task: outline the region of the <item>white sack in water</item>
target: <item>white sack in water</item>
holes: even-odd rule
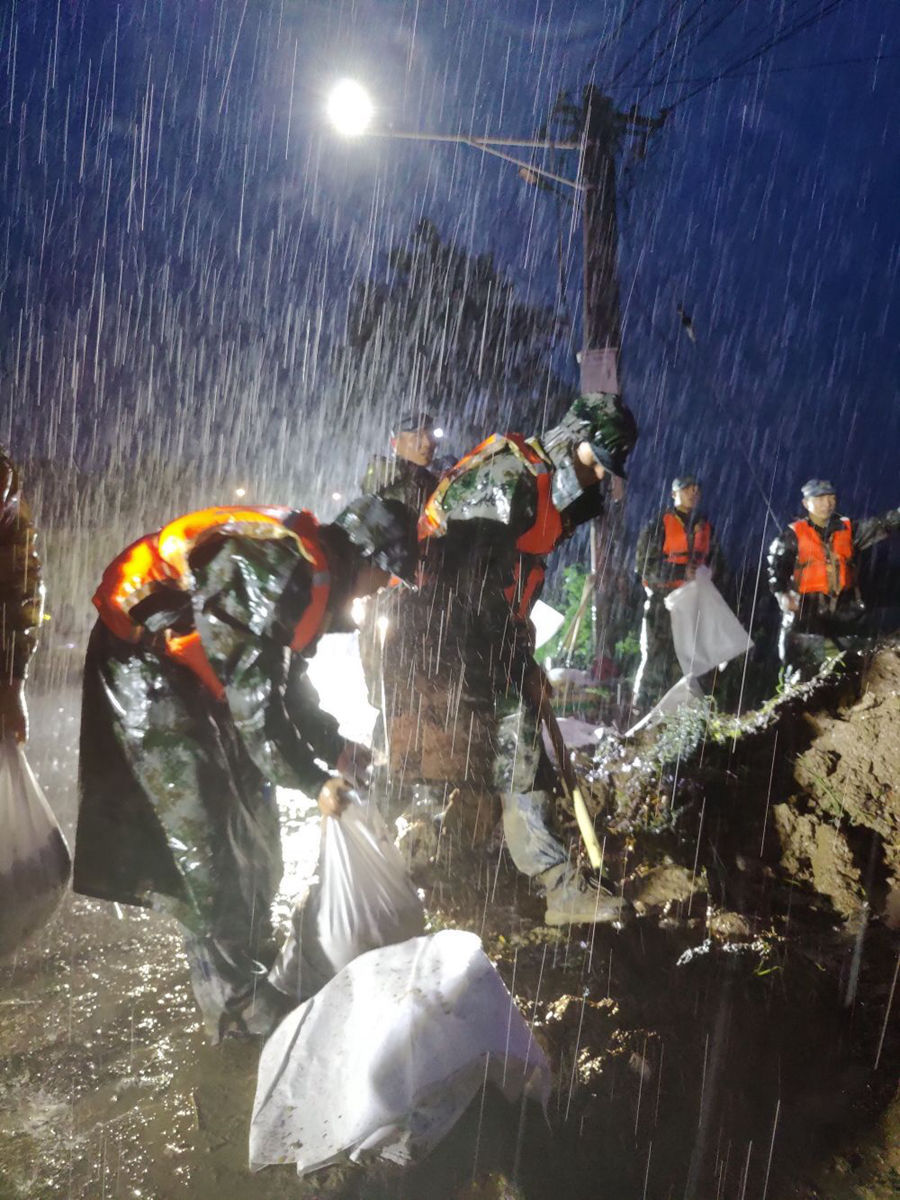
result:
[[[289,1014],[266,1043],[261,1056],[250,1133],[250,1169],[257,1170],[268,1164],[295,1162],[300,1176],[343,1158],[375,1154],[401,1164],[424,1157],[446,1135],[488,1079],[512,1102],[524,1094],[546,1106],[551,1086],[550,1066],[474,933],[448,930],[366,953],[349,964],[314,997]]]
[[[48,921],[61,899],[69,877],[71,862],[68,849],[56,819],[28,763],[23,749],[10,737],[0,740],[0,956],[11,953],[32,933]]]
[[[684,675],[698,677],[748,650],[750,642],[749,636],[713,583],[708,568],[699,567],[694,580],[671,592],[665,599],[665,604],[670,613],[674,649]]]

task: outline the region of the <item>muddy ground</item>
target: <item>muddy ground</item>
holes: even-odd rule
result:
[[[113,1197],[413,1200],[660,1198],[885,1200],[900,1194],[900,992],[897,939],[900,851],[896,761],[900,739],[900,657],[889,649],[872,665],[780,702],[736,731],[713,714],[683,720],[630,746],[611,737],[596,760],[582,759],[611,874],[639,914],[624,927],[552,931],[541,925],[542,904],[503,856],[449,846],[420,875],[434,926],[458,925],[478,932],[555,1067],[555,1086],[547,1116],[481,1097],[431,1159],[405,1174],[381,1166],[332,1168],[301,1182],[289,1167],[247,1172],[247,1132],[258,1050],[252,1043],[204,1044],[173,925],[153,915],[67,896],[54,922],[0,967],[0,1200]],[[33,729],[30,756],[69,836],[73,827],[77,692],[70,673],[60,672],[32,691]],[[316,852],[315,816],[295,798],[287,798],[284,845],[294,867],[280,911]]]

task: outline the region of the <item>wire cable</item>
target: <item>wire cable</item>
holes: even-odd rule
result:
[[[848,0],[829,0],[824,4],[817,0],[820,5],[819,11],[814,15],[805,14],[792,26],[734,62],[716,75],[674,100],[668,107],[670,111],[720,81],[729,78],[741,67],[759,58],[770,50],[809,28],[813,27],[843,6]]]

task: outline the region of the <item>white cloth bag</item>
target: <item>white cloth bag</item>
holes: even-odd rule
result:
[[[71,866],[69,851],[57,821],[29,765],[23,750],[10,736],[0,740],[0,956],[12,953],[32,933],[48,921],[55,910],[67,885]]]
[[[748,650],[750,642],[749,636],[713,583],[708,567],[698,567],[695,579],[672,591],[664,601],[670,614],[674,649],[684,675],[698,677]]]
[[[376,808],[354,802],[338,817],[323,817],[317,879],[297,904],[292,921],[292,931],[268,977],[275,987],[299,999],[307,999],[350,961],[369,950],[415,937],[424,931],[424,909],[401,858]]]
[[[425,1156],[448,1132],[486,1082],[495,1084],[511,1103],[524,1094],[546,1106],[551,1086],[550,1066],[476,935],[463,931],[447,930],[366,953],[346,966],[316,996],[287,1015],[262,1049],[250,1133],[250,1168],[255,1171],[268,1164],[295,1162],[300,1176],[347,1156],[355,1161],[369,1153],[402,1164]]]

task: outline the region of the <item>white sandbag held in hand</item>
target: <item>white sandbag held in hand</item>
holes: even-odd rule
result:
[[[32,933],[48,921],[64,892],[70,874],[71,860],[67,846],[55,817],[28,763],[23,750],[10,736],[0,740],[0,956],[11,953]]]
[[[713,583],[708,567],[699,567],[695,579],[676,589],[664,601],[670,614],[674,649],[680,666],[685,676],[699,677],[718,666],[747,651],[749,647],[749,636]]]
[[[424,909],[407,873],[403,859],[391,841],[381,817],[374,807],[351,803],[340,817],[323,817],[317,879],[297,905],[292,922],[293,930],[268,978],[275,986],[301,1000],[307,999],[345,965],[366,951],[415,937],[424,931]]]

